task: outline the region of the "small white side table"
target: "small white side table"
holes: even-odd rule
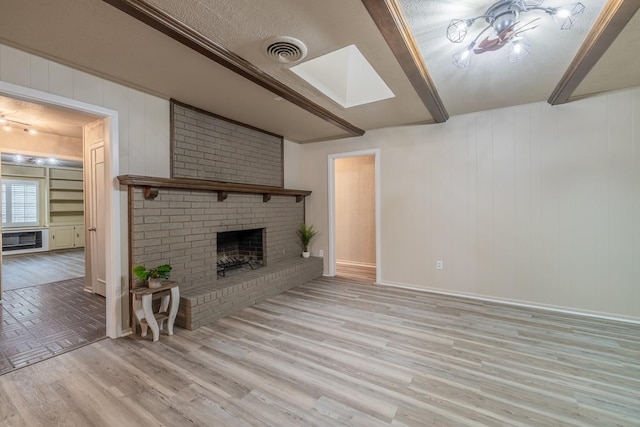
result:
[[[153,342],[158,341],[159,337],[159,331],[163,329],[164,322],[166,321],[167,331],[168,335],[173,335],[173,327],[179,304],[179,288],[177,282],[167,282],[157,288],[138,288],[130,291],[133,297],[133,310],[137,319],[141,326],[141,336],[146,337],[149,327],[153,335]],[[161,299],[158,313],[153,313],[152,300]]]

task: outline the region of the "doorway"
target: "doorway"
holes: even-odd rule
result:
[[[120,281],[121,274],[120,233],[120,195],[118,186],[112,185],[114,178],[118,173],[118,113],[113,110],[37,90],[0,82],[0,96],[33,103],[45,108],[49,107],[91,115],[101,121],[104,127],[104,169],[105,173],[103,206],[104,226],[104,249],[101,255],[104,259],[105,283],[105,302],[106,332],[108,337],[115,338],[122,335],[122,325],[121,306],[119,298],[122,285]],[[91,242],[86,242],[86,248],[92,246]]]
[[[329,243],[329,274],[333,276],[338,275],[360,280],[364,283],[379,283],[380,275],[380,259],[379,168],[379,150],[375,149],[329,156],[329,178],[330,182],[329,207],[330,228]]]
[[[84,145],[83,129],[87,123],[96,121],[96,116],[71,112],[16,99],[0,96],[0,112],[4,123],[0,132],[2,203],[2,268],[0,285],[3,303],[0,308],[3,321],[0,327],[0,374],[4,373],[82,346],[106,337],[105,301],[103,297],[86,292],[85,279],[91,266],[85,262],[85,200]]]
[[[3,129],[0,134],[2,201],[2,275],[0,283],[3,291],[8,291],[66,280],[85,276],[83,183],[82,138],[40,133],[26,137],[40,148],[37,153],[27,151],[29,146],[20,140],[20,129]],[[0,97],[0,111],[7,111],[7,98]],[[63,158],[74,151],[77,156],[72,160]],[[20,111],[13,109],[11,117],[20,117]],[[55,149],[60,143],[66,146],[64,150]],[[22,151],[14,152],[17,144]]]

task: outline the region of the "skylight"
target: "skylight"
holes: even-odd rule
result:
[[[347,108],[395,97],[393,93],[354,44],[314,59],[304,62],[289,69],[343,107]]]

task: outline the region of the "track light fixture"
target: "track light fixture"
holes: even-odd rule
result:
[[[523,35],[524,32],[534,29],[538,25],[533,25],[540,17],[535,18],[524,24],[520,24],[519,18],[522,14],[534,11],[542,12],[551,15],[562,31],[572,28],[576,19],[583,13],[585,6],[580,2],[560,7],[542,7],[543,0],[500,0],[489,7],[483,15],[468,19],[453,19],[447,29],[447,38],[454,43],[462,43],[473,25],[478,20],[482,19],[488,24],[478,34],[471,43],[453,55],[453,64],[459,68],[466,68],[470,61],[473,54],[477,54],[499,50],[507,45],[511,45],[511,50],[508,57],[511,62],[521,62],[529,55],[531,44]],[[479,40],[489,29],[493,29],[493,34]]]
[[[0,114],[0,125],[4,131],[10,131],[14,128],[22,128],[23,130],[31,135],[35,135],[39,132],[30,124],[10,119],[6,118],[5,114]]]

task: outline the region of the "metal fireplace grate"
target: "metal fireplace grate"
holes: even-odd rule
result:
[[[241,259],[234,257],[226,257],[228,258],[221,259],[217,261],[217,274],[223,277],[226,277],[226,271],[232,270],[240,268],[244,266],[249,266],[253,271],[255,268],[253,264],[252,264],[250,260],[245,259]]]

